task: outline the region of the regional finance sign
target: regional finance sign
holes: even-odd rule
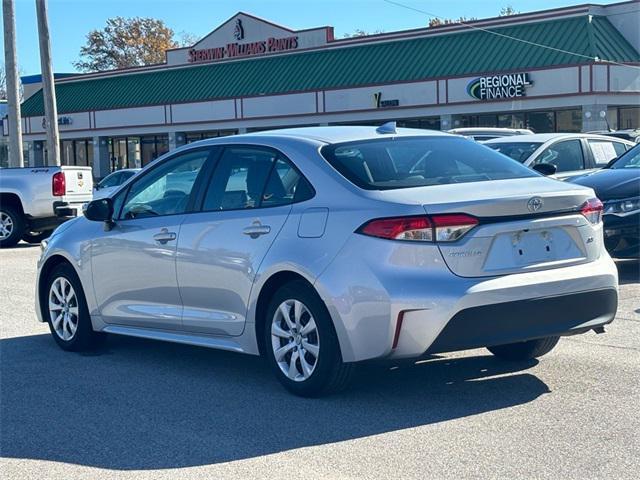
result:
[[[529,73],[517,73],[510,74],[487,76],[477,78],[471,81],[467,87],[467,93],[472,97],[479,100],[485,100],[504,99],[521,97],[525,96],[525,89],[533,84],[529,78]]]

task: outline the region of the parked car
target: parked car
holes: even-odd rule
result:
[[[615,158],[634,146],[633,142],[599,135],[572,133],[547,133],[544,134],[523,135],[517,138],[502,138],[486,141],[485,145],[547,175],[554,175],[557,179],[566,180],[605,166],[611,159]]]
[[[116,189],[123,184],[142,169],[137,168],[130,169],[122,169],[114,171],[102,179],[94,188],[93,197],[94,199],[107,197]]]
[[[605,246],[612,256],[619,258],[640,258],[640,144],[614,160],[603,169],[590,174],[578,177],[571,181],[575,183],[593,188],[598,198],[604,202],[604,234]]]
[[[440,132],[396,128],[392,123],[378,127],[324,127],[291,129],[204,140],[184,146],[156,160],[109,197],[89,202],[84,217],[61,226],[45,244],[38,264],[37,311],[41,321],[48,322],[54,339],[65,350],[85,350],[97,345],[107,332],[263,355],[280,382],[295,395],[316,396],[345,387],[357,361],[414,358],[421,355],[486,347],[498,357],[509,360],[538,358],[553,349],[560,336],[598,331],[614,319],[617,306],[617,270],[602,244],[602,206],[592,189],[551,180],[473,141]],[[184,188],[189,172],[190,187],[177,194],[170,177],[178,175]],[[410,171],[423,159],[422,171]]]
[[[482,142],[496,138],[516,136],[517,135],[533,134],[534,132],[528,129],[495,128],[485,127],[470,127],[468,128],[457,128],[449,130],[448,133],[466,136],[480,142]]]
[[[589,132],[587,133],[592,133],[607,136],[624,139],[636,143],[640,143],[640,129],[624,129],[620,130],[616,130],[614,131],[608,130]]]
[[[62,166],[63,167],[11,168],[0,168],[0,247],[10,247],[15,245],[22,239],[31,243],[38,243],[49,235],[53,229],[70,218],[77,216],[84,204],[92,199],[93,180],[90,167]]]

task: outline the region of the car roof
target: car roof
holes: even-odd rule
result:
[[[546,142],[558,139],[584,138],[591,139],[597,139],[610,141],[614,138],[601,135],[581,133],[541,133],[539,134],[531,134],[506,137],[502,137],[486,141],[484,144],[509,143],[519,142],[526,143],[546,143]],[[628,143],[632,143],[623,139],[615,138],[616,141],[620,141]]]
[[[465,127],[463,128],[455,128],[447,131],[450,133],[463,134],[480,134],[484,133],[491,134],[493,133],[500,134],[500,133],[510,135],[532,134],[533,132],[528,129],[500,128],[496,127]]]
[[[444,136],[450,137],[455,136],[444,132],[433,130],[402,128],[396,128],[394,133],[378,133],[378,127],[370,126],[322,126],[320,127],[304,127],[270,130],[236,135],[229,137],[219,137],[192,143],[202,145],[225,143],[239,143],[247,139],[261,140],[272,139],[295,139],[330,144],[373,139],[396,137],[423,136],[427,137]]]

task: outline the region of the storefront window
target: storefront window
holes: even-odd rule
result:
[[[61,165],[74,165],[75,161],[74,142],[71,140],[63,140],[61,143]]]
[[[497,125],[500,128],[525,128],[525,113],[515,113],[513,114],[500,114],[496,117],[498,118]]]
[[[526,118],[527,128],[531,129],[536,133],[541,133],[556,132],[555,123],[554,112],[529,112],[526,114]]]
[[[574,109],[572,110],[564,110],[556,112],[556,128],[558,132],[581,132],[582,128],[582,120],[581,113],[582,113],[580,109]]]
[[[141,146],[142,166],[146,165],[160,156],[169,151],[168,135],[156,135],[154,136],[145,136],[140,139]]]
[[[640,107],[626,107],[618,109],[618,123],[619,129],[636,129],[640,128]]]
[[[398,121],[397,124],[399,127],[408,128],[426,129],[435,130],[440,130],[441,126],[439,117],[425,117],[421,118],[402,120]]]
[[[186,143],[190,143],[204,139],[211,138],[233,135],[237,134],[239,132],[236,130],[219,130],[215,131],[195,132],[186,133],[185,138]]]
[[[79,166],[91,166],[93,163],[93,154],[93,144],[91,140],[79,140],[75,142],[75,156],[76,154],[75,164]]]

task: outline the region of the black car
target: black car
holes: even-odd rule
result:
[[[637,145],[616,159],[611,161],[606,167],[593,173],[572,179],[571,182],[590,187],[594,189],[598,197],[604,204],[604,235],[606,248],[613,257],[620,258],[640,258],[640,145]]]

